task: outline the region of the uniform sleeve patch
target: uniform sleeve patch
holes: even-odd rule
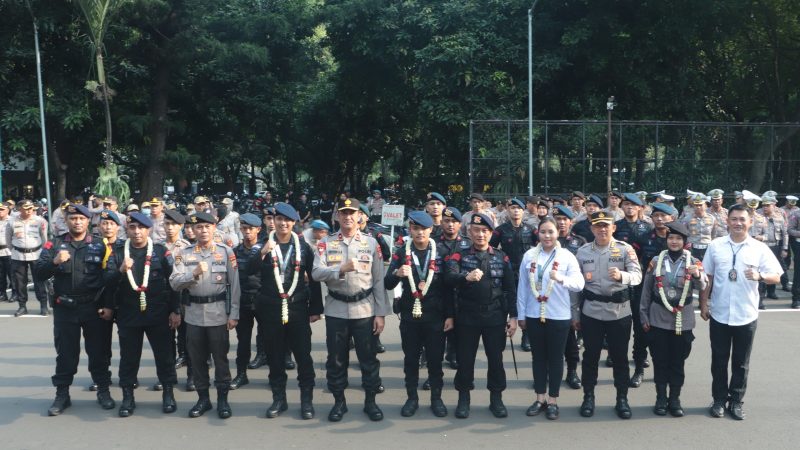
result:
[[[52,249],[53,245],[52,241],[48,241],[44,244],[43,248],[47,250],[48,250]]]

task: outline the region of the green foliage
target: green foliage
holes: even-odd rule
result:
[[[113,195],[117,197],[120,205],[126,205],[130,197],[130,190],[128,184],[119,177],[116,164],[98,167],[98,177],[93,190],[96,194],[103,196],[109,195]]]

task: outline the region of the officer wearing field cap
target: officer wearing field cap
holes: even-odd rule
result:
[[[784,212],[785,215],[788,219],[794,213],[800,210],[796,205],[799,197],[792,195],[786,195],[786,201],[785,205],[781,208]]]
[[[585,209],[583,205],[586,199],[586,197],[584,193],[580,191],[575,191],[571,193],[570,202],[570,206],[575,216],[579,216],[586,213]]]
[[[45,243],[34,268],[34,274],[39,280],[53,277],[54,299],[54,318],[53,323],[56,353],[56,369],[51,381],[57,389],[55,399],[48,411],[49,416],[58,416],[71,405],[69,390],[78,368],[80,353],[80,337],[84,336],[86,353],[89,359],[89,369],[93,382],[98,385],[97,400],[103,409],[112,409],[116,405],[109,392],[110,378],[110,353],[107,348],[111,333],[113,312],[110,306],[106,305],[100,295],[105,284],[102,267],[105,250],[103,244],[88,233],[89,221],[92,214],[87,208],[81,205],[70,204],[65,210],[69,232]]]
[[[718,226],[723,230],[723,234],[727,234],[727,210],[723,205],[723,199],[724,191],[720,189],[714,189],[706,193],[710,199],[710,206],[708,209],[709,214],[715,217]]]
[[[512,337],[517,328],[516,287],[509,259],[503,251],[495,249],[488,244],[494,225],[492,221],[486,214],[476,213],[470,216],[469,232],[473,245],[468,249],[452,253],[446,263],[446,281],[457,288],[456,307],[458,368],[454,384],[460,395],[455,413],[456,418],[468,418],[470,411],[470,392],[474,387],[474,365],[479,343],[482,339],[488,362],[487,388],[490,392],[490,410],[496,418],[507,417],[507,410],[502,399],[502,393],[506,388],[506,376],[503,364],[503,353],[507,336]]]
[[[702,260],[706,250],[711,241],[726,234],[723,228],[719,226],[716,217],[708,213],[707,208],[708,197],[705,195],[696,191],[689,199],[689,204],[693,209],[692,213],[684,217],[681,221],[687,228],[689,232],[688,242],[691,246],[691,252],[693,257]]]
[[[624,218],[624,213],[621,208],[620,205],[623,198],[623,194],[620,191],[614,190],[607,194],[607,201],[608,205],[605,211],[612,214],[615,220],[615,221]]]
[[[783,214],[777,207],[777,200],[774,196],[762,196],[762,213],[766,221],[766,230],[764,243],[768,246],[780,263],[783,271],[780,281],[784,289],[788,283],[787,267],[785,265],[784,259],[788,256],[789,244],[789,236],[787,230],[787,222]],[[773,299],[777,299],[776,290],[776,285],[766,285],[766,292],[767,298]]]
[[[182,237],[182,233],[186,219],[186,217],[178,211],[174,209],[164,209],[164,228],[166,236],[163,245],[174,255],[189,246],[190,242]],[[187,366],[187,383],[190,387],[194,385],[192,374],[191,363],[186,347],[186,325],[185,321],[181,321],[176,331],[177,337],[177,349],[173,348],[175,355],[175,369]],[[185,294],[185,290],[179,294],[182,298]],[[158,383],[153,389],[160,390]],[[183,310],[183,302],[181,302],[181,310]]]
[[[218,416],[224,420],[233,414],[227,400],[231,377],[227,356],[229,349],[229,330],[235,328],[239,319],[240,297],[240,285],[237,260],[231,248],[214,242],[216,218],[208,213],[200,211],[190,216],[189,220],[197,240],[194,244],[176,253],[173,272],[170,278],[170,285],[174,291],[188,290],[188,301],[183,319],[187,322],[187,348],[192,362],[193,376],[199,399],[189,413],[189,417],[199,417],[212,408],[209,393],[208,354],[212,355],[214,361]]]
[[[442,218],[442,214],[447,206],[447,202],[444,196],[437,192],[429,192],[426,197],[425,210],[431,217],[433,221],[433,230],[430,238],[437,239],[442,233],[441,224]]]
[[[572,230],[573,233],[583,238],[586,242],[590,242],[594,240],[594,236],[591,231],[591,224],[588,219],[591,214],[603,210],[603,200],[598,196],[592,193],[586,202],[586,215],[575,217],[572,221],[573,225]],[[613,213],[608,210],[609,215]],[[624,218],[624,213],[621,217]]]
[[[19,215],[11,220],[5,230],[7,242],[11,249],[12,290],[20,305],[14,316],[18,317],[28,313],[26,306],[27,300],[28,269],[31,271],[36,297],[40,304],[40,315],[49,315],[45,285],[46,278],[35,277],[34,264],[40,255],[42,246],[47,240],[47,221],[41,217],[35,214],[35,205],[30,199],[24,199],[18,205]]]
[[[752,221],[752,226],[749,231],[749,233],[753,238],[762,242],[766,241],[766,236],[767,222],[763,215],[757,211],[758,207],[761,202],[761,197],[745,189],[742,193],[742,197],[745,205],[751,211],[753,220]]]
[[[427,365],[431,394],[431,411],[438,417],[444,417],[448,412],[441,398],[443,382],[442,361],[444,355],[445,333],[453,328],[454,310],[452,292],[444,283],[444,260],[437,250],[437,243],[429,237],[434,224],[431,216],[426,212],[414,211],[408,214],[409,224],[409,239],[397,247],[386,274],[385,283],[387,289],[395,289],[399,284],[402,288],[402,295],[398,303],[402,347],[404,354],[404,369],[407,400],[400,411],[403,417],[413,416],[418,408],[419,357],[421,350],[427,354]]]
[[[462,235],[469,236],[467,232],[469,223],[472,215],[480,213],[483,209],[483,204],[485,200],[482,194],[478,193],[472,193],[469,198],[469,202],[471,210],[467,212],[462,214]]]
[[[353,335],[362,375],[362,383],[366,391],[364,412],[374,421],[382,420],[384,415],[374,400],[381,382],[379,373],[380,363],[376,357],[377,343],[373,336],[377,336],[383,331],[385,316],[391,313],[391,304],[387,298],[384,283],[383,256],[379,245],[372,237],[361,233],[358,226],[359,202],[355,199],[346,199],[339,205],[338,218],[341,228],[338,233],[326,237],[318,243],[312,274],[314,279],[327,284],[328,294],[325,300],[325,308],[328,355],[326,366],[329,391],[333,394],[335,402],[328,416],[329,421],[339,422],[347,411],[345,392],[347,385],[347,371],[349,363],[349,340]]]
[[[613,238],[615,227],[612,216],[601,211],[591,215],[592,230],[595,235],[595,241],[580,248],[576,256],[585,280],[585,287],[582,295],[573,297],[573,326],[583,332],[585,350],[582,365],[582,382],[584,390],[584,399],[579,413],[586,418],[594,415],[595,403],[594,389],[597,383],[598,364],[604,339],[608,341],[608,351],[613,361],[614,373],[614,383],[617,393],[616,412],[621,419],[631,418],[631,412],[627,399],[628,388],[630,383],[627,351],[632,325],[630,297],[630,287],[641,284],[642,276],[636,253],[631,245]]]
[[[468,249],[472,246],[471,240],[467,237],[461,236],[462,216],[460,211],[456,207],[449,206],[443,211],[442,226],[442,233],[437,240],[439,244],[437,247],[438,254],[445,258],[457,251]],[[455,330],[446,331],[446,347],[445,360],[448,361],[450,368],[454,370],[458,368],[456,348],[456,335]],[[448,290],[449,295],[455,295],[454,289],[449,285]]]
[[[303,231],[303,236],[307,243],[313,247],[311,248],[316,248],[317,242],[326,236],[330,233],[330,226],[325,222],[321,220],[317,219],[311,222],[309,228]]]

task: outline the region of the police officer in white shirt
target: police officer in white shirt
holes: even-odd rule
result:
[[[713,404],[710,409],[711,417],[724,417],[726,403],[728,411],[734,419],[743,420],[742,401],[745,393],[750,354],[757,325],[759,297],[758,283],[777,284],[783,271],[780,264],[773,253],[766,245],[750,236],[748,232],[753,223],[752,211],[738,204],[729,208],[728,223],[729,236],[721,237],[712,241],[703,259],[703,264],[709,277],[708,286],[700,295],[701,318],[710,321],[710,336],[712,355],[711,367]],[[728,380],[728,362],[731,358],[731,378]]]

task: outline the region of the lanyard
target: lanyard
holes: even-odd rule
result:
[[[554,248],[552,253],[549,258],[541,268],[541,270],[537,271],[537,280],[540,285],[543,283],[543,276],[545,272],[548,265],[553,261],[556,254],[557,249]]]
[[[294,246],[290,243],[289,249],[285,258],[283,258],[281,249],[280,248],[280,244],[276,243],[275,250],[277,257],[280,262],[279,266],[281,275],[285,273],[290,259],[292,255],[294,250]]]
[[[420,266],[418,257],[413,249],[411,250],[413,262],[420,281],[424,281],[427,275],[431,252],[430,243],[426,253],[424,266]]]
[[[669,282],[669,286],[672,287],[677,287],[676,280],[678,276],[678,272],[679,272],[684,262],[685,257],[681,257],[674,268],[671,277],[668,276]]]
[[[736,258],[739,251],[743,248],[744,244],[740,244],[739,249],[735,251],[732,243],[728,242],[730,247],[732,251],[733,256],[732,269],[735,269],[736,262]]]

